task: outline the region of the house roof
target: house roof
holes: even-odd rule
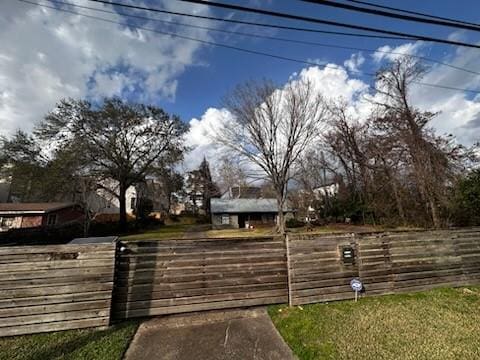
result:
[[[74,206],[76,204],[70,203],[49,202],[51,203],[0,203],[0,215],[21,214],[39,214],[48,213],[57,210]]]
[[[214,213],[274,213],[278,212],[278,208],[276,199],[229,199],[211,198],[211,212]],[[283,211],[290,211],[286,207]]]

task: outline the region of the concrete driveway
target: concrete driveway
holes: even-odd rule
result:
[[[126,360],[144,359],[179,360],[238,360],[290,360],[295,358],[292,352],[283,340],[271,321],[264,307],[244,310],[236,310],[214,311],[154,318],[143,323],[139,328],[125,356]]]

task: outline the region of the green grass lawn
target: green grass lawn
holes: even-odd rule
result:
[[[413,294],[384,296],[360,299],[357,303],[351,301],[306,305],[301,307],[273,306],[269,307],[269,313],[276,327],[297,356],[302,360],[309,359],[457,359],[480,359],[480,287],[457,288],[448,288]]]
[[[105,330],[88,329],[74,330],[10,337],[0,338],[0,360],[51,360],[55,359],[84,360],[121,360],[136,330],[139,323],[132,321],[120,323]]]

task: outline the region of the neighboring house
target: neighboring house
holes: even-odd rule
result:
[[[151,200],[153,208],[152,213],[159,217],[169,212],[170,203],[168,195],[165,191],[165,187],[158,179],[148,179],[143,182],[128,188],[126,192],[126,211],[128,216],[134,216],[139,198],[143,198]],[[101,187],[94,193],[89,195],[88,200],[89,206],[97,215],[97,219],[103,219],[112,218],[108,215],[118,215],[120,210],[119,207],[120,206],[118,198],[115,194],[119,191],[118,186],[118,182],[114,180],[105,180],[100,183]]]
[[[313,191],[317,199],[319,199],[323,198],[327,196],[329,197],[333,197],[337,195],[339,188],[339,184],[335,182],[329,184],[327,184],[314,189]]]
[[[84,217],[83,211],[78,205],[71,203],[0,203],[0,231],[7,231],[13,229],[36,228],[42,228],[59,227],[73,223],[83,221]]]
[[[276,199],[231,199],[211,198],[211,219],[213,227],[222,227],[249,228],[253,226],[264,225],[275,225],[277,221],[278,208]],[[290,209],[284,209],[287,218],[292,217],[294,212]]]
[[[89,207],[95,211],[99,215],[110,215],[119,214],[120,210],[120,205],[118,197],[116,195],[119,191],[118,186],[119,188],[118,182],[114,180],[105,180],[100,183],[101,188],[97,189],[95,193],[89,195],[88,199]],[[126,211],[128,215],[133,215],[136,207],[137,195],[137,189],[133,186],[127,187],[126,196]]]
[[[158,218],[162,218],[164,215],[169,213],[172,205],[169,196],[170,196],[166,191],[166,187],[160,180],[151,178],[153,179],[147,179],[143,182],[139,184],[135,187],[136,191],[136,197],[137,201],[142,198],[150,200],[152,205],[152,215]]]

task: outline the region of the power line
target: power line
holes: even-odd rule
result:
[[[138,10],[148,11],[185,17],[231,23],[260,27],[273,28],[278,29],[314,33],[318,33],[343,36],[357,37],[402,40],[406,40],[417,39],[413,37],[397,36],[391,36],[371,34],[354,33],[322,30],[307,28],[262,23],[231,19],[214,17],[210,16],[190,14],[155,8],[149,8],[137,5],[127,4],[102,0],[89,0],[89,1],[121,7]]]
[[[346,1],[366,5],[373,7],[395,11],[409,14],[422,16],[435,19],[443,20],[455,23],[471,25],[476,26],[480,26],[480,24],[478,24],[457,19],[453,19],[425,13],[403,9],[387,6],[359,0],[344,0]]]
[[[409,15],[404,15],[387,11],[367,8],[359,6],[352,5],[336,2],[328,0],[301,0],[304,2],[312,3],[325,6],[363,13],[379,16],[403,20],[415,22],[444,26],[475,31],[480,31],[479,25],[470,25],[452,22],[450,21],[440,20],[428,18],[423,18],[415,16]]]
[[[405,36],[414,38],[421,40],[459,46],[471,47],[480,49],[480,45],[444,39],[421,35],[417,35],[401,32],[393,31],[370,27],[333,21],[290,14],[277,12],[266,10],[216,2],[203,0],[177,0],[183,2],[199,4],[215,7],[246,12],[265,15],[274,17],[278,17],[292,20],[296,20],[342,27],[350,28],[354,29],[381,33],[398,36]],[[100,1],[98,0],[88,0],[91,1]]]
[[[118,12],[81,5],[78,5],[67,1],[49,0],[53,3],[67,5],[83,9],[116,15],[121,15],[127,17],[136,18],[144,20],[153,21],[172,25],[189,27],[194,28],[242,36],[264,39],[291,43],[316,46],[323,47],[367,52],[372,53],[381,53],[401,56],[415,58],[434,63],[476,75],[480,75],[480,72],[463,68],[427,57],[411,54],[406,54],[399,52],[373,49],[358,47],[354,47],[323,43],[286,38],[235,31],[228,30],[178,22],[170,21],[154,18],[139,15],[129,14],[122,12]]]
[[[191,37],[174,33],[166,32],[135,25],[127,25],[131,28],[157,33],[163,35],[175,37],[214,46],[221,47],[246,53],[268,57],[298,63],[314,66],[321,66],[324,68],[329,68],[338,69],[339,67],[327,64],[323,65],[309,61],[302,60],[258,51],[229,45]],[[41,4],[27,0],[16,0],[18,1],[45,8],[49,8],[54,10],[72,14],[96,20],[110,23],[123,26],[127,26],[126,25],[116,21],[90,15],[84,14],[69,10]],[[444,85],[431,84],[419,82],[414,82],[420,85],[423,85],[445,89],[480,94],[480,90],[468,89],[452,87]],[[373,77],[377,74],[363,72],[355,70],[344,69],[348,72]]]

